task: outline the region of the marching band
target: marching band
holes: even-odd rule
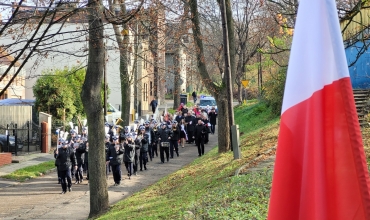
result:
[[[135,121],[133,126],[127,126],[123,127],[119,125],[123,120],[119,119],[114,123],[105,123],[106,174],[108,179],[110,173],[112,173],[115,187],[121,184],[122,177],[121,165],[124,165],[129,180],[132,175],[137,175],[138,171],[148,170],[147,164],[158,156],[158,145],[161,164],[169,161],[174,158],[174,153],[178,157],[180,156],[179,145],[184,149],[186,141],[189,144],[195,143],[198,148],[198,156],[204,155],[204,146],[208,141],[209,133],[214,133],[215,119],[217,115],[214,108],[204,111],[197,109],[195,111],[189,110],[183,111],[186,106],[182,105],[182,109],[178,109],[178,112],[173,116],[167,113],[163,113],[162,122],[158,122],[154,119],[147,121]],[[58,146],[54,153],[55,159],[55,163],[58,173],[58,182],[62,187],[62,194],[72,190],[72,184],[71,179],[75,177],[75,184],[79,184],[83,182],[85,173],[87,181],[89,179],[88,160],[88,151],[89,147],[86,120],[84,120],[80,135],[77,127],[70,123],[71,128],[70,132],[65,132],[57,130],[58,138]]]

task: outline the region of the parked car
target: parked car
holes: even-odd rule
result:
[[[15,137],[13,136],[9,136],[9,149],[8,151],[8,147],[6,143],[7,141],[7,135],[0,134],[0,151],[3,152],[15,152]],[[22,151],[23,146],[22,142],[18,139],[17,147],[17,151]]]

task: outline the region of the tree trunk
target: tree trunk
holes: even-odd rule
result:
[[[243,87],[242,88],[241,83],[237,83],[238,97],[238,101],[240,105],[243,101],[243,95],[242,97]]]
[[[224,82],[221,88],[212,83],[206,83],[205,85],[209,92],[214,95],[216,100],[218,104],[218,120],[219,126],[220,131],[218,137],[218,146],[219,152],[226,152],[230,149],[231,145],[230,138],[230,134],[229,117],[227,108],[229,100],[227,100],[227,92],[226,87]],[[198,69],[203,82],[210,82],[211,79],[207,70],[204,57],[204,50],[201,32],[200,27],[199,14],[197,8],[197,0],[189,0],[189,4],[191,12],[191,17],[193,36],[196,49],[196,57]]]
[[[105,174],[105,157],[104,136],[104,124],[103,109],[101,95],[101,86],[103,79],[104,51],[103,42],[103,36],[104,28],[102,20],[102,4],[101,0],[89,0],[90,9],[89,12],[89,49],[88,62],[85,80],[81,92],[81,96],[84,108],[85,109],[88,123],[89,143],[89,163],[95,165],[90,167],[89,166],[90,172],[89,182],[90,194],[90,211],[89,218],[96,216],[108,210],[109,204],[107,185]]]
[[[227,92],[226,88],[224,88],[215,96],[216,102],[217,100],[218,116],[218,153],[222,153],[230,151],[231,148],[230,131],[229,123],[229,117],[227,117],[228,113],[228,105]]]
[[[180,54],[180,48],[178,48],[173,58],[174,68],[174,87],[173,92],[174,102],[173,109],[177,109],[178,108],[180,104],[180,100],[181,86],[179,81],[180,79],[181,64],[180,60],[181,58],[179,52]]]
[[[128,126],[130,121],[130,113],[131,97],[131,93],[130,76],[128,70],[128,64],[127,49],[129,38],[126,34],[122,35],[120,31],[119,26],[115,24],[112,24],[115,34],[117,43],[119,47],[120,57],[120,73],[121,95],[121,104],[122,102],[121,115],[122,123],[124,126]],[[121,12],[123,16],[126,15],[126,8],[124,3],[120,1],[115,1],[115,4],[121,4]],[[115,11],[112,5],[112,1],[107,1],[109,2],[110,10]],[[122,25],[123,30],[128,30],[127,23]],[[124,31],[122,33],[129,33]],[[119,15],[118,11],[116,15]]]

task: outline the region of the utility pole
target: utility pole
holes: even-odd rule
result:
[[[227,96],[229,100],[229,104],[228,108],[229,112],[229,123],[230,127],[235,124],[234,123],[233,100],[232,99],[232,88],[231,75],[230,60],[229,45],[228,32],[226,18],[226,13],[225,0],[221,0],[221,15],[222,19],[223,39],[224,53],[225,67],[224,76],[226,80],[227,94]]]
[[[238,126],[234,124],[233,98],[232,91],[232,80],[230,62],[229,41],[228,32],[226,12],[226,7],[225,0],[221,0],[221,11],[222,25],[223,33],[224,55],[225,65],[224,76],[226,80],[227,96],[227,97],[229,101],[228,103],[229,119],[230,137],[231,145],[231,149],[233,150],[234,154],[234,159],[239,159],[241,158],[239,145],[239,139]]]

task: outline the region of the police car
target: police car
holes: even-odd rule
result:
[[[216,107],[215,108],[217,112],[217,104],[215,98],[211,96],[202,96],[204,95],[200,96],[199,107],[202,108],[209,108],[209,111],[212,107]]]

